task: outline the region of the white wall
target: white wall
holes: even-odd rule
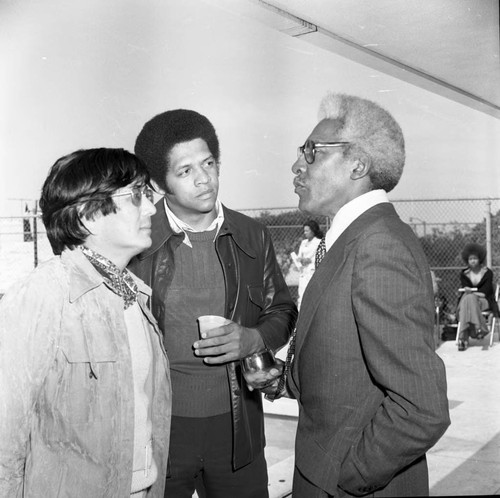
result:
[[[327,90],[348,92],[376,100],[394,114],[405,132],[407,147],[407,166],[401,182],[392,195],[394,199],[499,196],[500,121],[270,29],[247,18],[234,16],[199,0],[33,0],[11,0],[0,4],[0,215],[19,214],[20,205],[9,198],[37,198],[48,169],[58,157],[78,148],[101,146],[133,148],[135,138],[145,121],[159,112],[178,107],[191,108],[208,115],[218,130],[222,151],[221,199],[233,209],[294,206],[298,203],[292,188],[291,168],[297,149],[315,124],[318,102]]]

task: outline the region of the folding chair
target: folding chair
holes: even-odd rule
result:
[[[490,332],[490,344],[489,342],[490,348],[493,344],[494,339],[495,327],[496,325],[498,320],[497,319],[491,311],[489,317],[491,321]],[[497,283],[495,293],[495,300],[498,304],[499,298],[500,288],[500,284]],[[499,334],[499,342],[500,340],[500,332]]]

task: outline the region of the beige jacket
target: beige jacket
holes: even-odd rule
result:
[[[37,268],[28,278],[14,286],[0,301],[0,497],[128,497],[131,488],[134,430],[134,410],[133,385],[130,352],[125,326],[122,300],[107,288],[102,278],[79,250],[66,251]],[[138,279],[140,306],[149,323],[153,348],[153,379],[154,393],[152,405],[153,439],[153,454],[159,470],[159,477],[148,493],[148,497],[162,497],[167,464],[171,411],[171,392],[168,362],[155,321],[145,304],[151,289]]]

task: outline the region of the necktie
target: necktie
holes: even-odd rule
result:
[[[271,401],[273,401],[277,398],[283,396],[283,393],[285,385],[290,369],[294,354],[295,348],[296,328],[292,333],[287,354],[283,371],[279,379],[277,387],[275,393],[271,395],[266,395],[266,398]]]
[[[283,371],[278,383],[276,391],[273,395],[266,395],[266,398],[272,401],[277,398],[282,396],[287,378],[290,370],[294,355],[295,350],[296,330],[295,328],[291,337]],[[315,258],[315,269],[320,264],[326,253],[325,237],[323,237],[320,242],[316,251]]]
[[[325,237],[323,237],[320,242],[316,251],[315,258],[315,268],[317,268],[326,254],[326,250]]]

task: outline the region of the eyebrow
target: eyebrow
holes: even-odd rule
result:
[[[187,166],[191,166],[199,161],[195,161],[194,163],[191,161],[187,161],[186,159],[186,162],[183,162],[179,164],[176,168],[176,169],[180,169],[185,167]],[[212,159],[213,160],[215,161],[215,158],[212,153],[200,161],[200,163],[204,163]]]

